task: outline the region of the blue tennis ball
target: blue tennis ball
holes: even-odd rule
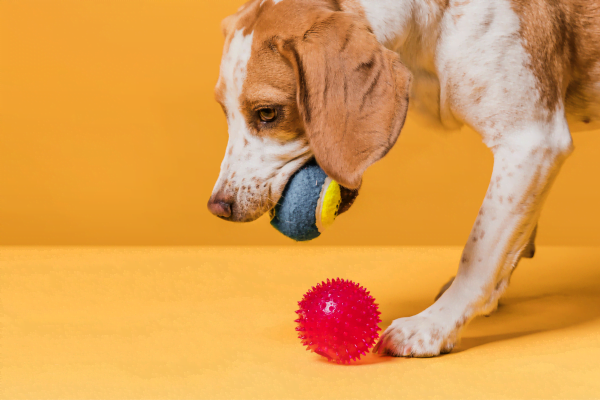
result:
[[[339,213],[343,195],[348,190],[343,188],[336,182],[329,178],[323,170],[313,161],[304,166],[291,177],[284,190],[280,200],[271,213],[272,218],[271,225],[284,235],[296,241],[306,241],[314,239],[320,236],[324,229],[331,225]],[[354,201],[355,194],[350,201]]]

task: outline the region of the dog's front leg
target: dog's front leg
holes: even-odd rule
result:
[[[396,319],[383,334],[373,351],[388,355],[427,357],[451,351],[457,342],[462,329],[474,317],[488,313],[496,307],[499,298],[507,287],[510,275],[528,245],[538,219],[542,204],[563,161],[571,153],[572,143],[566,122],[553,127],[545,125],[507,135],[491,147],[494,154],[494,166],[491,181],[484,201],[463,253],[456,279],[444,294],[430,307],[416,316]]]

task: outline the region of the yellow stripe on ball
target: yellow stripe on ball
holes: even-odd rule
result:
[[[323,228],[327,228],[332,225],[334,221],[337,216],[338,211],[341,201],[341,192],[339,184],[332,179],[325,191],[324,196],[322,200],[321,215],[321,224]]]

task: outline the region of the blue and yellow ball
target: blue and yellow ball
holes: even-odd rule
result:
[[[314,161],[303,167],[292,176],[283,192],[281,199],[272,212],[271,225],[284,235],[297,241],[308,241],[319,237],[325,229],[331,226],[338,215],[342,201],[342,187],[328,176]]]

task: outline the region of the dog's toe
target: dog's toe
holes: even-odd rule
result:
[[[415,317],[396,319],[383,334],[379,341],[373,349],[374,353],[399,357],[433,357],[442,354],[448,353],[454,348],[456,339],[456,332],[452,329],[447,329],[439,323],[428,317],[422,316],[413,316]]]

